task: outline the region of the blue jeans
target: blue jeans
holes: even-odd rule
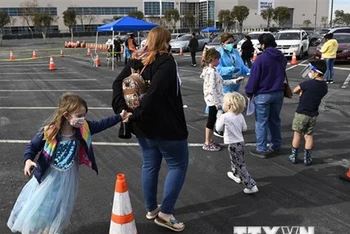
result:
[[[188,148],[188,140],[156,140],[145,138],[137,138],[141,149],[143,158],[142,173],[142,183],[147,211],[151,211],[157,208],[158,204],[157,201],[157,196],[158,176],[163,156],[169,169],[169,171],[164,182],[163,197],[161,205],[161,211],[166,214],[173,214],[176,201],[184,182],[188,166],[189,155]]]
[[[268,152],[267,145],[268,141],[271,140],[272,145],[273,149],[280,149],[282,144],[281,133],[281,127],[280,112],[283,104],[284,92],[282,91],[275,92],[263,94],[259,94],[254,97],[255,111],[255,122],[256,144],[256,150],[262,152]]]
[[[326,62],[327,69],[325,73],[324,77],[326,80],[327,81],[333,80],[334,72],[333,68],[334,66],[335,58],[325,58],[325,62]]]

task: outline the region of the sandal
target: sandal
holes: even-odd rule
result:
[[[148,220],[152,220],[156,218],[158,215],[158,214],[160,211],[161,209],[159,204],[156,209],[153,210],[146,213],[146,217]]]
[[[182,223],[175,219],[173,219],[169,221],[167,221],[159,217],[158,217],[153,221],[158,225],[164,227],[176,232],[180,232],[184,230],[185,228],[185,227],[184,223]]]

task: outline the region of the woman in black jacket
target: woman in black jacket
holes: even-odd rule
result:
[[[143,77],[150,85],[146,93],[142,98],[138,107],[132,111],[132,114],[128,120],[131,124],[131,130],[136,136],[140,146],[143,158],[142,175],[142,183],[147,212],[146,219],[154,219],[155,223],[159,225],[175,231],[181,231],[185,228],[184,224],[176,220],[173,215],[175,204],[185,179],[188,166],[188,141],[187,143],[188,132],[184,112],[180,86],[181,82],[177,74],[177,66],[174,59],[170,54],[170,45],[171,35],[169,31],[160,27],[152,29],[149,33],[145,49],[134,54],[134,59],[140,59],[145,68],[142,74]],[[122,80],[126,77],[130,75],[130,67],[133,61],[130,61],[125,67],[113,83],[113,108],[116,113],[121,112],[117,110],[127,109],[122,92]],[[165,179],[163,197],[160,208],[158,207],[157,196],[157,190],[158,176],[161,165],[162,158],[164,158],[168,166],[169,170],[168,174]]]
[[[248,64],[247,65],[250,69],[252,65],[251,60],[253,56],[254,49],[253,45],[251,41],[251,37],[248,35],[245,36],[245,41],[242,45],[241,48],[242,52],[242,56],[241,56],[244,63],[244,64]]]

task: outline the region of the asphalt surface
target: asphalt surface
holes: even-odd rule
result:
[[[298,98],[286,99],[281,113],[282,121],[283,149],[281,153],[267,159],[260,159],[250,155],[249,150],[254,148],[255,139],[254,128],[254,117],[247,116],[248,131],[244,134],[247,143],[245,157],[249,171],[256,181],[260,191],[254,195],[245,195],[242,191],[244,186],[235,183],[226,177],[226,172],[231,167],[226,147],[221,152],[207,152],[202,150],[206,117],[204,113],[205,105],[202,92],[202,82],[199,77],[201,67],[190,67],[191,60],[188,53],[183,56],[174,55],[178,62],[182,83],[182,91],[185,111],[189,132],[190,163],[186,181],[176,205],[176,217],[187,225],[183,232],[192,234],[233,233],[234,226],[313,226],[317,234],[341,234],[350,233],[350,184],[338,179],[338,174],[343,172],[349,164],[349,119],[350,115],[349,88],[345,82],[350,73],[349,64],[336,64],[335,83],[329,86],[329,92],[322,102],[315,135],[315,145],[313,153],[314,164],[308,167],[301,164],[290,164],[287,159],[292,136],[291,125]],[[23,174],[23,153],[26,144],[49,117],[54,110],[62,93],[69,91],[78,93],[86,100],[89,106],[88,118],[97,119],[114,114],[111,108],[112,88],[113,81],[122,68],[122,64],[117,65],[115,71],[107,67],[104,53],[99,53],[103,67],[93,68],[91,58],[86,55],[86,49],[63,49],[63,39],[51,39],[44,45],[40,39],[4,41],[0,49],[0,142],[1,155],[0,186],[0,234],[10,234],[6,223],[14,203],[23,186],[28,180]],[[67,234],[108,234],[114,193],[114,187],[117,173],[125,173],[137,228],[139,234],[173,233],[145,219],[145,209],[141,187],[141,155],[135,139],[125,140],[117,138],[118,126],[93,136],[95,154],[100,172],[98,176],[84,165],[80,167],[80,185],[78,198]],[[292,88],[303,80],[299,75],[306,61],[299,61],[299,66],[288,66],[287,72]],[[159,201],[161,196],[162,186],[167,170],[165,163],[160,173],[159,186]],[[49,58],[52,54],[57,70],[49,71]],[[9,61],[9,51],[14,53],[15,61]],[[34,48],[39,59],[31,59]],[[95,38],[86,38],[87,42],[93,43]],[[104,43],[107,38],[101,38],[99,42]],[[65,56],[59,57],[62,48]],[[244,82],[240,91],[244,93]],[[216,138],[216,142],[222,142],[221,138]]]

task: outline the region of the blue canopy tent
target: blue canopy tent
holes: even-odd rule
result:
[[[156,24],[152,23],[134,18],[129,16],[124,17],[117,20],[98,27],[97,30],[96,40],[96,44],[97,44],[98,32],[112,32],[112,42],[114,39],[114,32],[117,31],[135,31],[150,30],[153,28],[159,26]],[[112,68],[114,71],[114,58],[112,61]]]
[[[209,27],[202,29],[201,32],[209,33],[214,32],[219,32],[220,30],[214,27]]]

